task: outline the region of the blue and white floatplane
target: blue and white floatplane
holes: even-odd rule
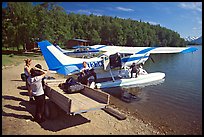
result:
[[[93,68],[97,75],[97,78],[108,78],[106,77],[113,78],[109,81],[95,83],[94,87],[101,88],[105,88],[122,86],[126,87],[127,86],[135,85],[135,86],[161,80],[165,78],[165,73],[160,72],[141,74],[139,74],[137,78],[130,78],[128,69],[133,63],[138,64],[144,64],[150,56],[150,54],[163,53],[186,53],[193,52],[198,49],[194,47],[123,47],[117,46],[95,45],[90,48],[95,49],[106,52],[101,55],[97,57],[89,58],[76,58],[65,55],[62,51],[49,42],[45,40],[46,41],[38,42],[39,46],[46,62],[48,67],[50,71],[55,71],[60,74],[67,75],[71,75],[78,74],[83,66],[82,67],[83,61],[87,63],[89,68]],[[122,68],[124,69],[118,69],[118,67]]]

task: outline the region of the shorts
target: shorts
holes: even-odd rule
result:
[[[30,88],[30,83],[29,85],[28,78],[30,77],[26,76],[26,87]]]

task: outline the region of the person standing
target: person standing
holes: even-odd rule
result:
[[[28,79],[31,75],[30,71],[31,67],[31,64],[32,60],[28,58],[29,59],[24,60],[25,62],[24,71],[26,78],[26,87],[28,91],[29,99],[30,103],[32,101],[34,101],[31,88],[29,82],[28,84]]]
[[[47,72],[48,71],[45,71],[36,67],[35,67],[30,70],[31,74],[31,76],[28,80],[29,84],[30,83],[34,98],[35,98],[36,110],[35,115],[34,117],[35,121],[40,123],[45,121],[44,113],[45,105],[45,96],[42,84],[42,80],[45,76]],[[37,73],[36,70],[41,71],[41,73]]]

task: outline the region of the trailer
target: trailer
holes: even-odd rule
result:
[[[67,93],[62,90],[58,85],[61,83],[63,83],[67,80],[65,79],[61,79],[57,80],[45,80],[45,94],[49,99],[49,101],[46,101],[45,110],[45,116],[51,119],[55,118],[57,116],[57,112],[56,107],[62,108],[60,109],[64,111],[68,114],[71,115],[73,115],[78,114],[94,110],[105,108],[109,105],[110,96],[109,94],[97,89],[93,89],[85,85],[84,84],[85,88],[79,92],[73,93]]]

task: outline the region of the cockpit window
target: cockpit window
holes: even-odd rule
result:
[[[125,57],[133,55],[132,53],[122,53],[122,57]]]

